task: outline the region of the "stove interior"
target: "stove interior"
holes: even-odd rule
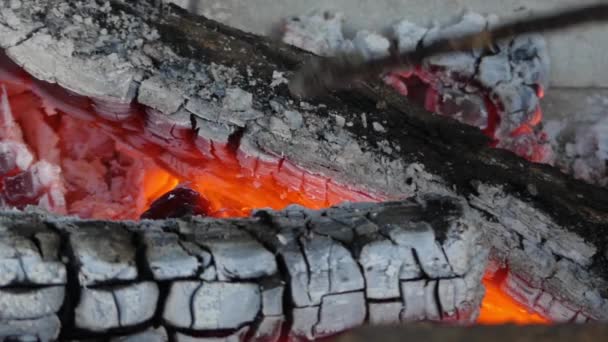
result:
[[[169,119],[159,110],[134,101],[125,103],[85,96],[34,77],[5,54],[0,53],[0,210],[28,210],[34,207],[54,214],[109,221],[176,218],[194,216],[218,218],[247,218],[257,209],[268,208],[280,210],[296,205],[311,209],[322,209],[346,202],[381,202],[399,199],[365,189],[354,184],[344,184],[327,176],[304,169],[284,156],[266,157],[250,153],[241,142],[243,131],[237,129],[224,136],[216,127],[185,112],[177,112]],[[541,102],[548,88],[549,61],[546,44],[541,36],[531,35],[498,43],[490,49],[434,57],[412,70],[397,71],[378,77],[398,93],[428,110],[478,128],[490,138],[492,147],[509,150],[531,162],[555,165],[590,181],[589,165],[604,157],[600,130],[592,130],[599,136],[570,148],[579,152],[592,145],[596,159],[569,163],[572,157],[555,146],[555,127],[545,128]],[[282,25],[283,41],[321,55],[329,56],[345,52],[352,52],[370,58],[386,55],[393,42],[377,32],[360,31],[350,39],[343,36],[340,16],[325,12],[289,18]],[[535,311],[509,275],[509,270],[490,261],[483,283],[486,290],[476,324],[487,325],[510,323],[523,324],[553,324],[553,320]],[[427,28],[403,20],[392,27],[397,49],[407,49],[446,35],[481,30],[493,24],[493,17],[467,12],[462,18],[446,25]],[[224,105],[236,108],[251,106],[251,94],[233,88],[222,91]],[[274,128],[289,132],[291,126],[306,129],[298,112],[292,112]],[[374,131],[383,132],[383,126],[374,121]],[[221,136],[226,138],[211,140],[204,136]]]

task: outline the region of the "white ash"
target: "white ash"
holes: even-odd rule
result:
[[[269,120],[268,124],[268,128],[280,136],[286,139],[290,139],[292,136],[291,131],[289,125],[282,120],[282,119],[275,117],[271,117]]]
[[[567,173],[572,174],[575,178],[583,180],[589,183],[608,187],[608,120],[605,115],[608,111],[608,98],[598,96],[590,99],[590,112],[583,115],[579,113],[572,113],[567,120],[559,121],[555,120],[547,122],[545,126],[545,131],[549,132],[549,139],[555,152],[555,165]]]
[[[407,51],[415,48],[423,38],[428,31],[428,28],[422,27],[407,20],[401,20],[396,24],[392,26],[392,35],[397,39],[398,43],[398,49],[401,51]]]
[[[389,55],[389,51],[390,43],[388,39],[383,36],[376,33],[371,32],[364,30],[358,32],[353,40],[354,48],[366,59],[375,59],[384,57]]]
[[[26,37],[31,32],[42,27],[42,23],[35,19],[44,12],[44,5],[45,1],[39,0],[34,3],[33,6],[26,6],[22,8],[20,1],[11,1],[10,3],[3,5],[3,7],[0,11],[0,47],[5,48],[15,45]]]
[[[373,129],[377,132],[383,133],[386,132],[385,128],[379,123],[374,121],[372,124]]]
[[[214,63],[211,63],[209,69],[211,74],[214,81],[219,83],[225,86],[227,85],[231,85],[238,82],[241,76],[237,69]]]
[[[16,9],[5,9],[0,20],[0,46],[7,48],[6,53],[14,59],[20,60],[23,67],[39,78],[54,83],[58,83],[65,88],[93,97],[117,100],[117,102],[130,102],[135,95],[135,88],[150,65],[132,65],[136,61],[146,61],[146,58],[136,58],[144,54],[142,50],[146,44],[154,43],[159,37],[158,33],[141,19],[119,12],[110,11],[109,1],[100,7],[97,2],[78,2],[57,4],[47,9],[48,1],[29,1],[28,6],[11,6]],[[12,11],[20,20],[7,19],[7,10]],[[55,37],[59,38],[60,44],[55,41]],[[73,59],[76,54],[81,58]],[[101,60],[99,56],[108,56]]]
[[[334,114],[334,118],[337,126],[342,128],[343,127],[344,127],[346,123],[346,119],[343,116],[339,115],[336,114],[335,116]]]
[[[343,14],[341,13],[315,11],[307,15],[290,17],[285,20],[283,41],[319,55],[332,55],[341,50],[344,39],[342,31]]]
[[[245,111],[251,109],[253,100],[252,94],[247,92],[240,88],[230,88],[226,90],[226,94],[223,100],[223,106],[229,110],[234,111]]]
[[[499,83],[508,81],[512,79],[511,65],[508,61],[508,57],[505,53],[483,58],[479,66],[479,71],[477,78],[481,83],[483,85],[489,88],[496,87]]]
[[[290,129],[295,130],[300,129],[303,125],[303,118],[301,114],[298,111],[286,110],[283,114],[285,117],[286,122]]]
[[[285,77],[283,72],[275,71],[273,71],[272,77],[272,81],[270,85],[273,89],[274,88],[282,84],[288,84],[288,79],[286,78]]]
[[[497,132],[497,138],[502,142],[501,147],[517,151],[523,143],[512,138],[511,132],[529,120],[536,112],[538,105],[538,96],[532,87],[538,85],[547,88],[550,66],[548,52],[544,39],[539,34],[529,34],[498,42],[491,52],[475,51],[447,53],[427,58],[422,62],[423,72],[432,76],[433,85],[443,96],[452,90],[452,95],[463,99],[452,101],[456,104],[461,103],[476,92],[483,99],[483,91],[460,79],[477,79],[485,89],[494,95],[493,100],[499,108],[504,108],[499,114],[501,118]],[[344,42],[339,53],[348,53],[353,49],[364,58],[370,59],[386,56],[390,45],[388,38],[396,39],[399,51],[408,50],[420,46],[427,45],[441,38],[453,38],[482,31],[494,26],[500,21],[496,15],[482,15],[471,11],[467,11],[445,24],[435,23],[430,29],[405,20],[399,21],[389,29],[390,37],[364,30],[357,32],[350,48]],[[484,129],[487,124],[487,116],[486,105],[481,101],[472,100],[468,104],[478,103],[478,111],[472,108],[465,111],[451,110],[444,112],[442,108],[437,108],[438,113],[452,117],[460,121]],[[313,52],[317,51],[295,41],[283,39],[285,42]],[[535,143],[536,136],[530,135],[521,139]],[[546,154],[551,154],[545,146]]]
[[[451,76],[451,74],[466,77],[471,77],[475,75],[476,69],[476,58],[470,52],[454,52],[456,53],[444,54],[428,58],[424,63],[429,66],[438,66],[446,69],[446,73]],[[452,80],[452,77],[448,77],[448,82]]]
[[[546,41],[540,34],[529,34],[515,37],[512,41],[509,51],[511,64],[514,74],[528,85],[539,84],[544,88],[548,88],[549,84],[550,60]]]

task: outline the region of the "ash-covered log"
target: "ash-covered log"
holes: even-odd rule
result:
[[[98,116],[127,127],[126,144],[162,147],[154,158],[184,177],[194,171],[178,160],[185,152],[174,132],[181,129],[197,133],[196,150],[209,158],[222,159],[235,155],[244,172],[272,177],[279,184],[286,184],[314,198],[339,198],[342,184],[355,187],[378,199],[420,198],[432,193],[460,198],[478,220],[495,269],[509,267],[501,287],[531,308],[556,321],[608,320],[607,254],[608,191],[576,181],[549,166],[530,163],[510,153],[488,147],[488,139],[477,129],[428,113],[381,84],[371,83],[312,102],[291,97],[285,80],[310,54],[201,18],[172,7],[154,7],[150,3],[29,0],[4,9],[0,16],[0,45],[8,57],[38,79],[57,84],[85,98]],[[177,253],[187,259],[167,268],[150,267],[147,277],[139,278],[140,254],[127,246],[134,235],[119,229],[98,233],[79,228],[70,233],[68,254],[73,262],[70,267],[82,266],[97,238],[111,239],[107,246],[119,246],[117,254],[130,262],[81,268],[76,278],[84,287],[79,297],[92,305],[107,305],[115,316],[89,317],[85,309],[73,311],[76,327],[96,332],[135,326],[150,322],[170,322],[179,334],[187,335],[199,330],[238,329],[253,313],[244,310],[209,321],[193,313],[183,318],[170,308],[190,305],[187,294],[203,293],[201,309],[220,289],[204,282],[205,277],[228,282],[236,275],[254,271],[233,269],[232,238],[205,249],[181,242]],[[407,319],[436,317],[420,300],[430,281],[400,288],[385,286],[383,272],[365,274],[374,280],[361,287],[361,277],[333,291],[326,277],[357,268],[327,262],[327,270],[318,276],[308,271],[317,260],[301,257],[308,247],[290,235],[276,237],[286,244],[298,242],[299,249],[283,251],[264,236],[259,237],[266,248],[276,248],[284,265],[277,264],[277,273],[290,274],[288,292],[297,308],[287,319],[301,336],[314,336],[340,330],[364,319],[365,315],[344,317],[344,321],[323,320],[344,301],[332,294],[349,295],[348,303],[366,303],[379,298],[381,305],[368,308],[376,313],[379,322],[402,313],[399,301],[393,303],[377,296],[413,296],[414,312],[405,311]],[[320,222],[319,242],[313,238],[312,250],[334,251],[333,240],[343,244],[339,250],[350,260],[346,251],[366,233],[325,227]],[[125,306],[139,311],[133,314],[121,312],[119,305],[124,290],[167,299],[162,315],[149,306]],[[379,249],[380,270],[394,252],[400,263],[409,259],[392,246],[419,240],[388,235],[368,251],[371,260]],[[35,88],[63,112],[78,112],[77,95],[57,100],[43,87]],[[199,273],[201,264],[209,265],[209,254],[229,255],[215,275]],[[429,247],[418,259],[431,258],[434,244],[428,241],[428,226],[420,222],[414,228]],[[246,298],[256,298],[258,289],[238,283],[225,289]],[[127,122],[134,115],[143,115],[146,145]],[[184,279],[172,288],[155,288],[155,271],[168,279]],[[282,215],[266,214],[261,222],[284,227]],[[455,253],[469,253],[467,238],[451,246]],[[177,235],[166,241],[197,233],[176,226]],[[314,219],[298,218],[302,224],[314,233]],[[142,222],[138,229],[148,228],[153,233],[155,224]],[[181,265],[191,265],[198,280]],[[104,222],[95,226],[132,225]],[[314,294],[301,294],[314,284]],[[272,260],[261,253],[254,260]],[[273,321],[259,324],[272,330]],[[205,224],[201,223],[196,229],[205,234]],[[145,110],[132,111],[133,102]],[[298,210],[293,219],[305,215]],[[438,279],[454,278],[446,273]],[[324,300],[333,305],[323,308]]]
[[[423,319],[471,322],[476,318],[484,292],[481,281],[486,265],[488,250],[483,244],[478,214],[458,199],[444,197],[430,197],[419,203],[413,200],[378,204],[349,204],[320,211],[291,207],[283,211],[258,211],[249,219],[212,219],[198,218],[113,222],[75,219],[32,212],[5,212],[0,215],[0,270],[0,339],[16,336],[37,338],[43,341],[98,336],[121,336],[155,328],[154,335],[166,330],[170,335],[218,336],[247,335],[251,341],[277,341],[283,333],[296,338],[316,338],[331,335],[366,323],[393,323]]]

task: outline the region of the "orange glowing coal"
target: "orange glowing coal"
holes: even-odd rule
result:
[[[330,179],[303,171],[288,161],[277,159],[276,163],[257,160],[233,150],[230,146],[212,146],[212,157],[204,157],[196,148],[197,144],[211,144],[204,141],[196,141],[188,130],[173,132],[182,138],[162,145],[145,120],[146,112],[136,105],[129,108],[132,119],[118,121],[107,115],[103,115],[91,100],[33,80],[21,70],[9,65],[7,70],[0,63],[0,204],[22,207],[28,204],[38,205],[57,213],[104,219],[137,219],[153,201],[180,184],[186,183],[208,200],[211,217],[233,217],[246,216],[255,208],[268,208],[281,209],[292,203],[311,208],[322,208],[345,201],[378,201],[383,199],[335,183]],[[509,322],[527,324],[548,322],[540,316],[532,314],[501,291],[497,279],[484,279],[487,290],[478,322],[482,324],[495,324]]]
[[[492,96],[492,92],[469,81],[468,85],[475,89],[476,94],[471,94],[467,96],[478,97],[483,104],[471,102],[467,105],[459,106],[453,106],[456,102],[467,103],[465,93],[470,93],[470,91],[455,96],[447,91],[441,80],[431,71],[419,66],[410,71],[404,72],[395,72],[385,76],[384,81],[398,93],[412,101],[421,105],[430,112],[448,116],[462,121],[467,124],[480,128],[485,135],[491,139],[490,146],[495,147],[500,146],[501,139],[505,140],[499,136],[506,134],[511,141],[501,146],[530,161],[540,163],[547,162],[550,158],[550,151],[546,143],[547,136],[541,131],[542,111],[538,103],[532,116],[508,132],[499,134],[499,128],[504,115],[504,105],[497,99]],[[535,85],[537,99],[542,99],[544,95],[544,88],[540,85]]]

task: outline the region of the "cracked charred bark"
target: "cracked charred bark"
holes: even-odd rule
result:
[[[502,287],[516,298],[557,321],[607,320],[608,316],[607,260],[608,192],[574,180],[548,166],[529,163],[505,151],[487,148],[488,140],[477,130],[418,109],[381,84],[369,84],[308,103],[292,97],[281,75],[289,76],[310,54],[188,14],[173,7],[154,8],[143,3],[30,0],[0,12],[0,45],[8,57],[36,77],[89,97],[99,107],[136,100],[148,108],[146,122],[157,138],[172,146],[171,127],[196,128],[201,140],[199,151],[217,159],[213,146],[238,145],[239,162],[254,169],[259,160],[278,165],[270,171],[278,182],[309,191],[308,183],[326,183],[324,197],[333,190],[318,174],[344,184],[355,184],[384,198],[421,197],[431,192],[460,198],[477,221],[487,247],[491,247],[492,265],[507,265],[510,271]],[[321,336],[361,323],[368,309],[370,322],[445,317],[453,313],[474,313],[478,281],[462,275],[483,260],[472,261],[468,247],[474,236],[451,235],[426,219],[397,231],[378,231],[378,227],[413,215],[406,210],[395,216],[386,211],[374,219],[371,206],[363,222],[352,213],[334,220],[297,210],[262,214],[240,226],[232,221],[166,221],[169,228],[145,221],[140,224],[67,221],[36,216],[36,222],[46,222],[54,229],[39,236],[41,253],[30,236],[23,238],[31,225],[23,215],[4,213],[3,225],[9,228],[1,243],[14,247],[1,259],[9,272],[2,273],[3,302],[18,301],[27,307],[44,300],[38,287],[65,286],[69,289],[62,312],[66,329],[87,333],[165,325],[181,341],[199,331],[221,332],[229,340],[246,336],[268,336],[280,329],[281,316],[287,317],[294,335]],[[1,321],[20,319],[18,323],[2,326],[11,337],[39,325],[48,337],[56,333],[60,323],[54,315],[56,302],[47,302],[48,314],[18,311]],[[441,302],[441,310],[430,304],[437,302],[435,293],[465,296],[468,307],[462,312],[461,302]],[[156,306],[128,304],[135,298],[159,298]],[[267,303],[274,295],[284,293],[292,304]],[[260,286],[260,279],[277,280],[277,275],[287,285]],[[353,313],[337,321],[328,319],[335,310]],[[242,307],[224,293],[231,293],[248,304]],[[299,234],[303,221],[313,235]],[[58,245],[68,261],[58,258]],[[121,120],[121,112],[117,110],[111,119]],[[376,131],[374,123],[381,123],[385,131]],[[238,304],[238,314],[226,313]],[[403,310],[402,300],[413,303]],[[439,216],[451,214],[445,207]],[[58,228],[63,221],[71,228]],[[161,335],[161,330],[143,333]],[[169,153],[158,158],[175,158]]]
[[[423,319],[440,320],[450,317],[469,323],[475,319],[484,292],[480,282],[486,265],[488,250],[482,243],[477,214],[462,201],[446,197],[428,197],[421,203],[412,200],[379,204],[350,204],[318,211],[295,207],[282,211],[258,211],[250,219],[174,219],[134,222],[109,222],[74,219],[32,212],[7,212],[0,214],[0,238],[3,285],[0,289],[0,338],[19,336],[47,340],[104,336],[149,335],[162,341],[168,333],[177,339],[223,337],[228,341],[242,335],[253,341],[275,341],[284,333],[296,338],[316,338],[334,334],[370,321],[398,322]],[[40,236],[55,240],[65,247],[59,252],[46,257],[32,242]],[[404,257],[392,260],[385,250]],[[453,244],[460,244],[466,251],[450,249]],[[414,253],[428,258],[414,258]]]

